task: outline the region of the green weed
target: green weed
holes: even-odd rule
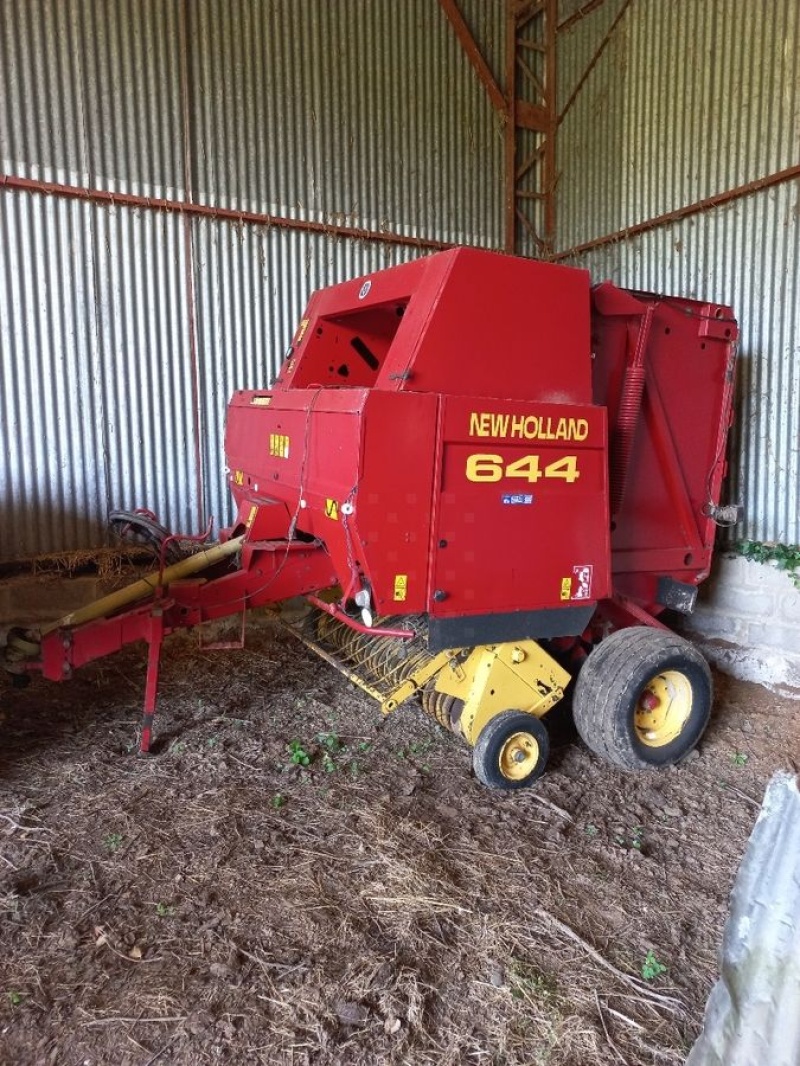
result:
[[[306,767],[310,765],[311,759],[300,740],[294,739],[286,747],[292,765]]]
[[[745,766],[750,757],[745,753],[741,752],[736,752],[731,755],[731,760],[734,765],[738,767]]]
[[[331,755],[338,754],[345,746],[338,735],[332,731],[327,733],[321,733],[317,735],[317,742]]]
[[[654,979],[667,971],[667,966],[658,960],[653,950],[649,948],[641,968],[641,972],[643,979],[649,981]]]
[[[122,844],[123,838],[121,834],[117,832],[114,832],[107,834],[103,840],[103,846],[111,853],[116,852]]]

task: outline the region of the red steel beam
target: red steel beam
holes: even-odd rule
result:
[[[516,250],[517,206],[516,201],[517,182],[516,177],[516,156],[517,152],[516,121],[517,103],[516,80],[516,52],[517,32],[515,0],[507,0],[506,13],[506,81],[508,112],[504,129],[505,181],[505,208],[504,212],[505,228],[504,250],[512,255]]]
[[[473,67],[490,98],[492,104],[498,112],[505,114],[508,110],[508,104],[493,75],[484,57],[463,17],[456,0],[439,0],[440,7],[449,21],[469,61]]]
[[[606,0],[590,0],[572,15],[567,18],[560,23],[557,28],[558,32],[566,30],[576,23],[580,21],[592,12],[602,6]]]
[[[554,261],[564,260],[609,244],[616,243],[637,236],[673,222],[723,206],[733,201],[754,193],[800,177],[800,165],[795,165],[765,177],[754,180],[722,193],[708,197],[695,203],[655,217],[603,236],[580,244],[551,256]]]
[[[558,178],[557,170],[556,141],[558,124],[556,91],[557,63],[557,34],[558,0],[545,0],[545,64],[544,71],[546,119],[546,127],[544,137],[544,150],[542,188],[544,195],[544,244],[549,259],[555,247],[556,233],[556,207],[555,190]]]
[[[556,120],[557,125],[560,125],[577,97],[586,81],[597,63],[615,31],[617,26],[630,5],[631,0],[624,0],[618,12],[584,72]]]
[[[34,193],[109,205],[154,210],[241,223],[321,234],[325,236],[367,240],[430,250],[443,250],[453,247],[451,243],[399,234],[290,218],[262,213],[232,209],[177,200],[171,200],[54,183],[4,174],[0,178],[0,186]]]

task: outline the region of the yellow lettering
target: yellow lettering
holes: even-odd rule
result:
[[[469,436],[478,437],[554,440],[565,441],[585,441],[589,433],[589,422],[584,418],[560,417],[528,415],[514,415],[496,412],[471,412],[469,418]]]
[[[507,433],[509,421],[509,414],[491,414],[491,432],[493,437],[504,437]]]
[[[470,416],[470,435],[483,437],[490,436],[492,432],[492,420],[493,416],[486,412],[472,412]]]

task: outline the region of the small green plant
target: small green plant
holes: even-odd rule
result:
[[[218,744],[218,739],[215,735],[206,739],[206,746],[209,748],[213,748]]]
[[[324,751],[322,755],[322,762],[323,770],[327,773],[336,772],[337,766],[334,760],[328,751]]]
[[[317,735],[317,741],[329,754],[334,755],[339,753],[345,746],[337,734],[333,731],[326,733],[321,733]]]
[[[286,796],[280,793],[276,793],[272,798],[271,803],[272,808],[277,810],[285,806],[287,802]]]
[[[590,837],[596,837],[599,832],[598,828],[593,824],[590,823],[585,826],[585,833]]]
[[[641,972],[643,979],[649,981],[654,979],[667,971],[667,966],[658,960],[653,950],[649,948],[641,968]]]
[[[741,752],[736,752],[731,755],[731,760],[734,765],[738,767],[745,766],[750,757],[745,753]]]
[[[8,998],[12,1006],[16,1007],[22,1004],[23,998],[23,994],[18,991],[12,989],[8,993]]]
[[[786,571],[796,588],[800,589],[800,545],[788,545],[784,544],[743,540],[735,544],[735,550],[743,557],[759,563],[774,563],[778,569]]]
[[[122,844],[123,838],[121,834],[117,832],[114,832],[107,834],[103,840],[104,847],[111,853],[116,852]]]
[[[428,740],[413,742],[409,745],[408,752],[413,755],[424,755],[428,753],[432,746],[432,741]]]
[[[289,755],[291,764],[297,766],[306,767],[310,765],[311,760],[309,755],[303,746],[300,740],[295,739],[288,744],[286,749]]]
[[[174,914],[174,906],[163,903],[159,901],[156,906],[156,911],[158,916],[163,918],[166,917],[172,917]]]
[[[174,740],[171,744],[169,750],[170,753],[176,755],[182,754],[186,749],[186,742]]]
[[[644,831],[644,827],[639,825],[633,827],[626,833],[617,833],[614,838],[615,842],[621,847],[634,850],[641,851],[643,846]]]
[[[369,751],[371,747],[371,743],[367,741],[361,741],[357,746],[357,751],[361,753],[365,753]]]

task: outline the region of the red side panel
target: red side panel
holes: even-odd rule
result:
[[[718,502],[725,469],[725,446],[732,413],[737,326],[730,308],[687,300],[622,291],[606,283],[593,292],[594,401],[607,406],[609,420],[612,514],[612,561],[615,589],[657,612],[659,576],[697,585],[708,574],[716,529],[708,510]],[[620,443],[624,438],[624,422],[633,436],[626,470],[619,469]],[[631,371],[639,350],[640,371]]]
[[[605,411],[593,406],[525,404],[519,402],[473,401],[450,397],[444,400],[442,453],[440,459],[440,497],[431,544],[434,598],[429,611],[436,618],[503,612],[542,610],[594,603],[610,593],[607,496]]]
[[[465,396],[580,403],[591,403],[591,368],[587,357],[590,333],[590,291],[587,271],[460,247],[315,292],[293,339],[292,350],[276,382],[276,389],[327,387],[369,387],[389,391],[430,392]]]

